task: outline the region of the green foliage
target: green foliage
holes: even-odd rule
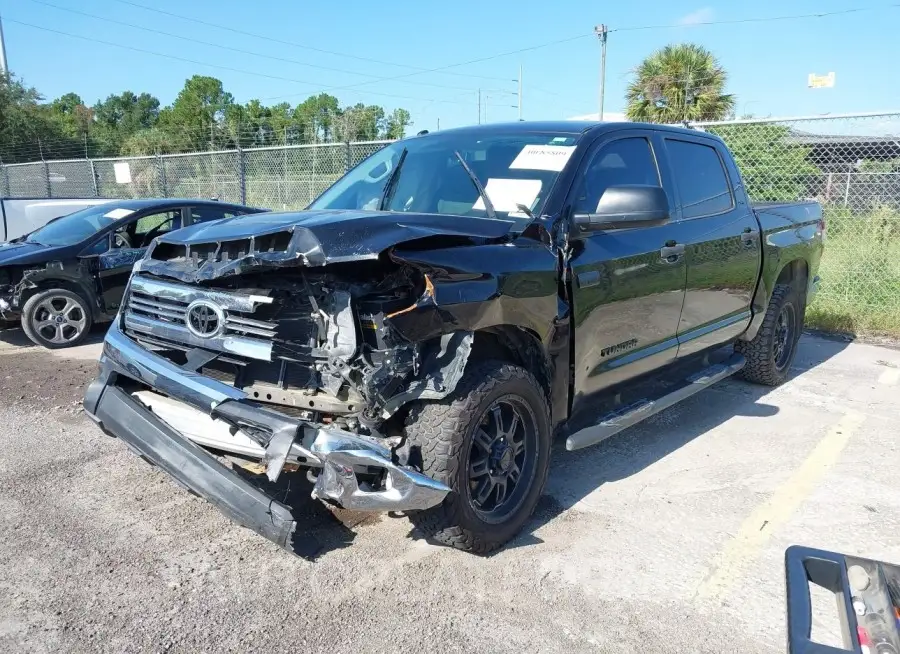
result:
[[[724,93],[727,78],[727,74],[710,51],[696,44],[667,45],[644,59],[634,72],[634,77],[628,86],[626,94],[627,105],[626,114],[630,120],[657,123],[677,123],[688,121],[721,120],[731,115],[735,105],[734,95]]]
[[[821,173],[819,169],[808,161],[809,148],[792,144],[789,139],[790,131],[788,127],[776,124],[754,123],[710,127],[708,131],[722,137],[733,155],[740,171],[749,195],[753,201],[788,201],[795,200],[807,194],[810,180]]]
[[[865,334],[883,334],[900,337],[900,312],[897,307],[900,296],[900,212],[888,206],[877,206],[871,212],[855,213],[843,208],[828,208],[825,213],[827,236],[824,252],[818,273],[822,279],[820,291],[807,311],[807,324],[818,329]]]
[[[143,155],[301,144],[400,138],[411,124],[410,113],[403,109],[394,109],[389,115],[382,106],[358,104],[342,108],[337,97],[324,93],[312,96],[295,106],[285,102],[269,106],[254,98],[245,104],[237,103],[218,78],[196,75],[187,80],[173,103],[165,108],[152,94],[125,91],[88,106],[77,93],[67,93],[47,104],[36,89],[28,87],[14,76],[0,80],[0,162],[11,163],[48,159],[127,155]]]

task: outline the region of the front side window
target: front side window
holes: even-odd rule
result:
[[[454,153],[459,153],[484,187],[499,218],[514,219],[526,216],[516,205],[522,204],[537,215],[541,210],[553,185],[574,151],[578,135],[554,133],[479,134],[451,133],[409,139],[391,144],[368,158],[348,173],[310,205],[310,209],[379,210],[486,217],[485,206],[475,186]],[[402,159],[389,199],[385,197],[386,185]]]
[[[153,239],[157,236],[181,227],[181,209],[176,209],[147,215],[122,226],[113,232],[112,248],[140,248],[147,247]]]
[[[639,185],[660,186],[659,172],[653,152],[647,139],[637,137],[619,139],[604,146],[592,157],[578,186],[574,206],[575,213],[594,213],[604,192],[611,186],[630,185]]]
[[[733,199],[727,176],[721,160],[715,148],[694,142],[666,139],[666,145],[674,176],[682,202],[682,217],[686,219],[718,214],[733,208]]]

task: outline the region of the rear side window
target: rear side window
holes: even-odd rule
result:
[[[597,151],[589,163],[581,182],[574,205],[576,213],[592,213],[596,211],[600,199],[608,187],[623,185],[641,185],[660,186],[659,175],[653,152],[646,138],[636,137],[617,140],[607,144]]]
[[[666,139],[667,148],[674,176],[679,192],[682,204],[682,217],[686,219],[719,214],[734,207],[732,194],[726,173],[718,153],[714,147],[686,141]]]
[[[202,206],[200,207],[191,207],[192,223],[206,222],[219,219],[232,217],[239,214],[235,211],[227,210],[215,207]]]

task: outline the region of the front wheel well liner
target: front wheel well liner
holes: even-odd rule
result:
[[[552,369],[539,336],[530,330],[511,325],[499,325],[474,332],[472,361],[495,359],[510,362],[527,370],[533,374],[543,390],[549,402],[551,398]]]

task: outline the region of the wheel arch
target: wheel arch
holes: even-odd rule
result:
[[[23,307],[32,296],[48,290],[59,289],[70,291],[82,297],[86,302],[92,314],[92,319],[96,321],[101,316],[96,292],[81,281],[70,278],[55,276],[53,277],[42,277],[38,279],[27,279],[27,286],[20,292],[19,306]]]
[[[549,401],[552,393],[552,368],[544,347],[538,334],[526,328],[505,324],[501,324],[475,331],[472,355],[471,360],[497,359],[523,367],[534,375]]]
[[[809,281],[809,262],[802,256],[783,262],[778,269],[778,274],[772,277],[765,276],[759,284],[752,304],[754,316],[746,332],[738,338],[742,341],[750,341],[754,339],[762,325],[769,302],[777,286],[782,284],[789,285],[797,290],[801,299],[802,311],[805,312],[808,285]]]

